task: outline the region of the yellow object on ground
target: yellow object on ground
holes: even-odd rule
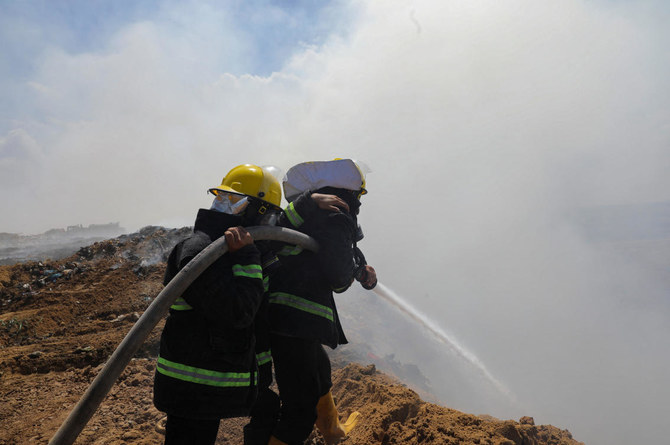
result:
[[[352,412],[345,423],[339,423],[339,415],[332,396],[332,392],[329,392],[320,398],[317,404],[317,415],[316,426],[324,438],[327,445],[332,445],[336,444],[354,428],[357,423],[360,412]]]

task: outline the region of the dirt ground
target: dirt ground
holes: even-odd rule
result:
[[[184,229],[172,230],[149,227],[137,233],[93,244],[62,260],[37,262],[0,266],[0,444],[43,444],[48,442],[142,312],[162,289],[163,262],[174,243],[188,232]],[[475,416],[422,401],[416,393],[394,378],[378,371],[371,365],[352,363],[334,371],[334,397],[343,418],[355,409],[361,413],[359,424],[344,441],[342,445],[393,444],[425,444],[558,445],[579,444],[568,431],[551,426],[535,425],[531,417],[504,421],[485,416]],[[152,384],[159,337],[164,322],[160,322],[127,367],[75,443],[105,445],[138,444],[160,444],[163,440],[161,429],[163,414],[152,406]],[[223,420],[216,444],[242,444],[242,428],[246,418]],[[323,443],[316,430],[307,442],[313,445]]]

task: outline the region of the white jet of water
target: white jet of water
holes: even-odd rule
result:
[[[425,329],[432,333],[435,338],[446,346],[458,356],[463,359],[475,368],[491,383],[502,393],[513,401],[516,401],[516,396],[499,381],[489,372],[481,361],[471,352],[461,345],[452,337],[445,332],[425,315],[414,308],[407,302],[388,288],[379,282],[376,287],[373,289],[375,293],[393,305],[410,318],[418,323]]]

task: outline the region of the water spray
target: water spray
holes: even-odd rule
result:
[[[394,306],[407,316],[416,322],[429,332],[441,343],[447,346],[452,352],[475,368],[482,375],[498,390],[513,401],[517,399],[510,390],[493,376],[479,359],[471,352],[461,345],[451,336],[445,332],[424,314],[420,312],[386,286],[378,282],[377,285],[373,290],[376,294]]]

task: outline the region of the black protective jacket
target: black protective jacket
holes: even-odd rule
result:
[[[257,393],[258,370],[254,345],[254,319],[262,300],[264,290],[262,276],[260,253],[256,245],[249,245],[233,253],[224,254],[198,277],[171,308],[162,335],[154,385],[154,403],[158,410],[182,417],[203,419],[245,416],[253,404]],[[227,228],[241,224],[240,217],[203,209],[198,214],[192,235],[176,245],[169,257],[165,278],[165,285],[194,257],[212,242],[223,235]]]
[[[314,238],[320,247],[317,253],[302,250],[294,246],[287,246],[277,252],[282,267],[270,281],[269,308],[269,321],[271,331],[277,334],[316,340],[332,348],[347,341],[342,329],[332,291],[341,292],[350,286],[356,266],[354,259],[354,250],[357,231],[356,217],[346,212],[335,212],[319,209],[310,197],[310,192],[306,192],[288,206],[280,219],[280,225],[300,231]]]

